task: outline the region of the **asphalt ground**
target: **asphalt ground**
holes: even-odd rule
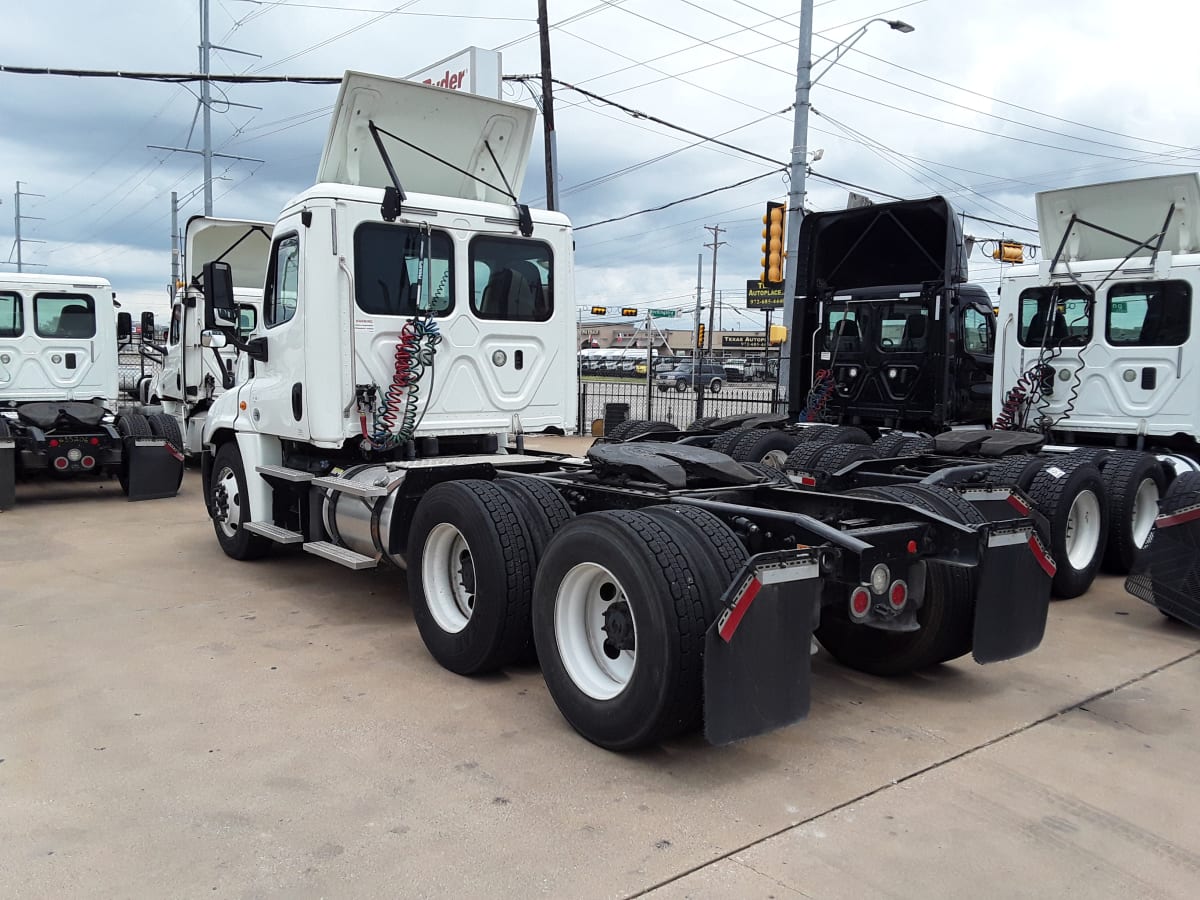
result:
[[[616,755],[591,746],[566,726],[534,667],[468,680],[441,670],[421,645],[407,602],[404,575],[392,569],[356,573],[294,550],[254,563],[236,563],[220,553],[202,505],[198,472],[189,471],[179,498],[127,504],[115,483],[18,486],[18,507],[0,518],[0,897],[767,897],[786,898],[1195,897],[1200,883],[1200,633],[1168,621],[1105,577],[1083,598],[1053,604],[1043,647],[1018,660],[982,668],[965,659],[913,677],[885,680],[843,669],[822,653],[814,657],[813,710],[805,723],[730,747],[713,749],[696,734],[635,754]]]

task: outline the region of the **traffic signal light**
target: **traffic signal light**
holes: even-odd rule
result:
[[[762,233],[763,240],[762,251],[763,255],[761,260],[762,272],[761,281],[776,284],[784,282],[784,262],[786,255],[786,204],[769,200],[766,213],[762,218],[764,226]]]
[[[603,306],[592,306],[591,309],[591,314],[596,315],[605,315],[607,311],[607,308]]]
[[[699,324],[697,330],[697,338],[696,345],[698,349],[704,349],[705,331],[705,324]]]
[[[624,307],[621,310],[621,316],[638,316],[638,311],[636,308]]]
[[[993,259],[1006,263],[1011,263],[1016,264],[1024,262],[1023,247],[1021,243],[1010,241],[1001,241],[997,245],[992,254]]]

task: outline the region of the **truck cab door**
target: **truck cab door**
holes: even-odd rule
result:
[[[958,310],[955,323],[957,335],[953,375],[954,407],[953,418],[961,424],[984,424],[990,421],[995,339],[996,334],[994,313],[990,308],[977,304],[968,304]]]
[[[302,308],[304,293],[304,273],[301,232],[284,220],[278,225],[272,247],[264,295],[261,335],[266,348],[266,360],[254,359],[251,365],[253,375],[249,385],[247,413],[253,428],[260,433],[305,441],[310,436],[304,401],[305,345],[305,319]]]
[[[183,319],[185,310],[181,294],[173,304],[167,338],[167,351],[163,359],[162,369],[154,389],[160,399],[180,403],[184,397],[182,378],[184,346],[182,342],[183,334]],[[143,340],[151,340],[151,336],[143,336]]]

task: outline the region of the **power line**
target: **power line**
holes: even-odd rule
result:
[[[663,210],[720,192],[736,188],[764,178],[774,174],[778,171],[782,174],[787,168],[765,172],[732,184],[712,189],[693,195],[675,200],[662,205],[591,223],[574,228],[576,232],[603,225],[625,220],[637,216]]]
[[[383,9],[376,7],[361,7],[298,2],[294,0],[232,0],[232,2],[246,3],[269,8],[285,7],[290,8],[326,10],[344,12],[381,13],[390,15],[494,21],[532,22],[536,20],[528,17],[474,15],[468,14],[433,12],[412,12],[402,9]]]
[[[164,73],[112,70],[69,69],[64,68],[11,66],[0,64],[0,73],[28,75],[45,75],[93,78],[121,79],[173,84],[194,83],[204,81],[237,84],[274,84],[278,83],[335,85],[341,83],[342,77],[235,74]]]

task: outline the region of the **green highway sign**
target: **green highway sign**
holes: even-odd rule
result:
[[[650,309],[650,314],[652,318],[674,318],[676,315],[676,311],[672,309]]]

